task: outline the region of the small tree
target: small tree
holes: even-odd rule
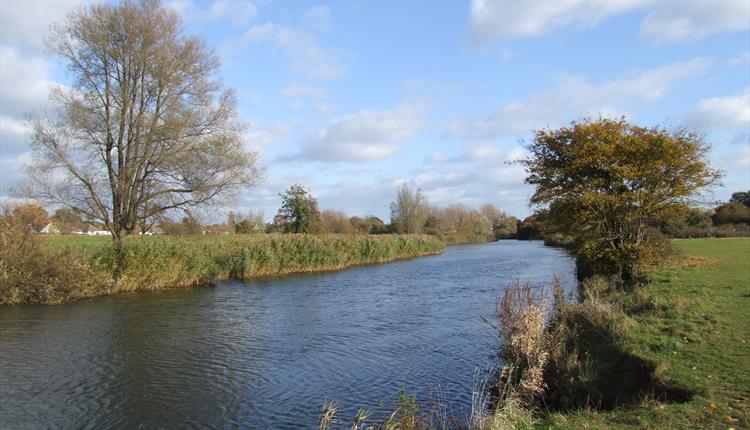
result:
[[[221,86],[214,76],[219,66],[218,58],[197,38],[185,36],[179,15],[156,0],[124,1],[118,4],[103,3],[82,8],[70,15],[66,23],[54,29],[49,49],[63,60],[72,79],[70,88],[58,88],[51,93],[57,109],[53,118],[32,117],[34,162],[28,176],[28,194],[50,204],[65,206],[90,219],[104,224],[117,244],[138,226],[146,230],[162,213],[175,209],[188,210],[210,204],[257,182],[260,175],[256,165],[256,154],[245,150],[242,124],[237,117],[234,92]]]
[[[34,203],[25,203],[12,206],[10,210],[11,210],[13,217],[18,224],[27,228],[35,232],[40,232],[50,221],[49,215],[41,205]]]
[[[396,200],[391,203],[391,223],[398,226],[404,232],[409,234],[416,233],[420,233],[429,214],[429,204],[419,188],[412,190],[407,184],[403,184],[398,190]]]
[[[746,207],[750,207],[750,191],[745,192],[736,192],[731,195],[729,202],[731,203],[735,203],[743,205]]]
[[[684,212],[694,195],[720,179],[721,172],[710,167],[705,157],[710,147],[697,135],[684,130],[671,132],[660,127],[646,128],[633,125],[624,120],[589,119],[555,130],[537,130],[533,142],[526,146],[531,155],[521,162],[527,170],[526,182],[536,187],[530,203],[549,207],[548,225],[558,232],[571,236],[575,242],[575,249],[578,255],[596,263],[600,269],[628,278],[638,275],[642,255],[648,244],[647,229],[654,220],[670,220]]]
[[[262,210],[254,211],[250,210],[247,214],[240,214],[234,215],[234,213],[230,212],[234,220],[230,227],[233,228],[234,233],[241,234],[250,234],[263,233],[265,230],[264,213]]]
[[[278,225],[287,233],[306,233],[313,232],[319,221],[319,213],[316,200],[310,194],[302,185],[295,184],[283,193],[279,194],[282,199],[282,205],[274,221]]]

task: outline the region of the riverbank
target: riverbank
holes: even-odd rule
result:
[[[530,361],[544,363],[541,400],[532,408],[521,406],[521,392],[505,399],[498,409],[472,417],[465,427],[479,430],[532,429],[671,429],[676,428],[737,429],[750,427],[750,343],[750,324],[746,318],[750,297],[750,238],[715,239],[671,240],[679,253],[647,276],[644,283],[631,289],[613,289],[603,279],[586,281],[582,286],[583,301],[556,301],[557,314],[546,335],[535,338],[513,337]],[[423,411],[418,408],[419,399],[406,397],[408,408],[403,407],[403,395],[384,427],[396,418],[406,430],[427,427],[448,428],[442,421],[434,422],[434,405]],[[533,302],[533,289],[527,292],[518,284],[516,298]],[[531,319],[515,315],[507,324],[530,324]],[[512,297],[509,309],[504,299],[500,306],[512,318]],[[516,309],[528,315],[528,307],[523,306]]]
[[[617,343],[622,352],[652,369],[652,384],[659,386],[657,392],[607,410],[591,407],[564,413],[554,413],[538,424],[537,428],[583,429],[598,428],[622,429],[631,428],[668,429],[675,428],[748,428],[750,421],[750,369],[747,365],[750,355],[750,325],[746,316],[750,298],[750,239],[744,238],[673,240],[675,247],[684,254],[684,258],[649,274],[646,284],[619,297],[627,329]],[[625,385],[617,385],[621,396],[628,396],[622,390]],[[598,381],[603,385],[615,385],[615,381]],[[624,369],[612,369],[622,375]]]
[[[33,303],[55,304],[87,297],[122,292],[181,288],[208,284],[217,279],[247,279],[303,273],[338,270],[357,265],[373,264],[442,253],[444,249],[443,243],[434,237],[421,235],[234,235],[228,236],[163,237],[129,237],[119,253],[108,238],[87,238],[71,236],[29,240],[4,250],[3,272],[0,278],[0,304]]]

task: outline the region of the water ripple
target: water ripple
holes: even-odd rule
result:
[[[219,287],[104,297],[62,306],[23,306],[0,308],[0,428],[228,428],[245,427],[284,429],[316,426],[320,407],[325,400],[338,400],[344,418],[353,416],[359,406],[367,406],[381,416],[395,401],[401,388],[416,394],[426,404],[437,397],[450,401],[449,408],[459,417],[467,416],[476,369],[486,367],[494,357],[498,340],[480,317],[492,315],[495,300],[512,278],[534,262],[534,282],[549,282],[555,273],[572,286],[573,264],[563,252],[529,242],[502,242],[493,244],[449,247],[444,255],[316,275],[309,275],[252,283],[222,282]]]

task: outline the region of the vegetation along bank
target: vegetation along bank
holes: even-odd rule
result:
[[[432,236],[418,235],[282,235],[182,236],[128,237],[119,248],[108,237],[96,238],[68,236],[43,238],[22,228],[13,228],[6,224],[0,231],[0,304],[35,303],[53,304],[88,297],[119,292],[178,288],[211,284],[214,279],[242,279],[310,272],[337,270],[356,265],[379,263],[441,253],[444,249],[443,242]]]

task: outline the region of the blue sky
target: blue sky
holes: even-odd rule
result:
[[[279,193],[293,183],[302,183],[318,198],[321,208],[343,210],[352,215],[374,214],[388,220],[388,206],[401,182],[421,187],[431,202],[438,205],[492,203],[513,215],[526,216],[533,210],[526,205],[532,189],[523,183],[523,169],[507,162],[523,156],[522,144],[536,128],[560,126],[585,116],[625,116],[641,125],[687,126],[703,131],[713,146],[713,164],[727,171],[723,185],[707,198],[726,200],[733,191],[750,189],[750,3],[745,0],[702,1],[696,0],[441,1],[379,1],[321,2],[266,0],[177,0],[164,2],[182,15],[187,33],[203,37],[222,59],[221,80],[237,90],[240,115],[248,124],[247,147],[260,152],[266,173],[263,184],[242,194],[231,206],[238,210],[262,209],[269,220],[280,205]],[[21,178],[20,165],[30,160],[23,114],[46,104],[49,88],[67,83],[63,68],[44,52],[42,41],[51,23],[61,21],[69,10],[83,3],[77,0],[0,2],[0,195]]]

